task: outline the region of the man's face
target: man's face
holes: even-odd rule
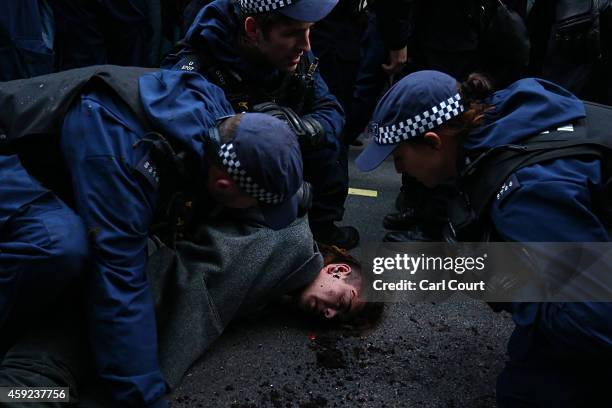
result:
[[[336,318],[341,320],[348,319],[361,310],[365,304],[359,295],[359,289],[353,284],[346,282],[352,271],[351,267],[346,264],[329,264],[323,268],[313,282],[304,289],[299,298],[299,307],[305,311],[319,316],[326,319]],[[355,282],[359,283],[359,279]]]
[[[265,37],[259,29],[256,47],[263,57],[269,64],[282,71],[291,72],[295,71],[303,54],[311,50],[309,38],[310,30],[314,23],[296,21],[291,23],[274,25]]]

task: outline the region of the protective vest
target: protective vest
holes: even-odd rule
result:
[[[176,57],[182,59],[179,69],[198,72],[211,82],[223,89],[228,100],[236,112],[249,112],[254,105],[266,102],[273,102],[279,105],[292,108],[299,115],[307,114],[306,110],[314,103],[314,89],[315,73],[318,67],[318,58],[311,59],[305,54],[301,59],[295,72],[282,74],[274,83],[268,85],[256,84],[244,78],[237,72],[218,63],[213,54],[203,50],[196,50]]]
[[[28,79],[0,82],[0,154],[18,154],[23,165],[36,179],[59,196],[66,204],[75,208],[70,183],[66,182],[70,177],[63,163],[59,143],[64,117],[72,105],[82,93],[92,89],[110,92],[126,104],[147,131],[152,130],[140,101],[139,80],[140,76],[158,69],[102,65],[69,70]],[[163,240],[171,245],[178,234],[177,226],[183,225],[192,214],[190,197],[192,188],[186,185],[191,178],[187,176],[194,166],[193,161],[163,136],[153,131],[147,139],[153,139],[153,154],[161,176],[172,181],[160,183],[160,194],[161,198],[151,230],[159,235],[172,237]]]
[[[24,137],[42,135],[56,135],[60,133],[64,117],[76,97],[91,87],[96,86],[103,87],[115,93],[120,99],[126,103],[138,119],[146,123],[146,117],[140,103],[138,84],[138,78],[145,73],[156,71],[157,69],[133,67],[121,67],[109,65],[102,65],[75,69],[28,79],[10,81],[0,83],[0,146],[5,147],[8,142],[13,142]]]
[[[78,96],[89,89],[98,89],[103,88],[113,93],[127,105],[143,124],[148,122],[141,106],[138,85],[138,78],[145,73],[155,71],[149,68],[123,67],[103,65],[75,69],[28,79],[0,82],[0,154],[18,154],[23,165],[30,173],[46,187],[57,193],[68,205],[72,206],[71,187],[66,182],[69,178],[62,162],[59,147],[59,139],[65,115]]]
[[[477,154],[470,158],[470,163],[460,174],[458,185],[458,193],[449,204],[449,230],[446,237],[451,240],[470,241],[475,242],[493,240],[489,216],[489,210],[493,199],[504,183],[513,173],[522,168],[552,160],[574,158],[597,159],[602,162],[604,189],[600,196],[592,197],[596,213],[610,229],[612,218],[612,135],[608,127],[612,120],[612,107],[585,102],[586,118],[573,124],[573,131],[553,130],[527,138],[515,144],[502,145]]]

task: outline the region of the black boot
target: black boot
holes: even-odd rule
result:
[[[392,213],[385,216],[383,220],[383,228],[390,230],[406,230],[412,227],[416,224],[422,220],[422,215],[418,213],[417,209],[412,207],[408,207],[404,211],[397,213]]]
[[[409,196],[404,186],[402,186],[396,198],[395,203],[395,207],[397,211],[401,212],[408,208],[412,203],[412,200],[410,200]]]
[[[343,249],[350,250],[358,245],[360,238],[358,230],[351,226],[345,226],[339,227],[331,223],[331,226],[321,227],[313,227],[312,230],[315,241],[332,246],[336,246]]]

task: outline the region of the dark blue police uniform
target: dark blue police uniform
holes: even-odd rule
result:
[[[146,130],[121,102],[106,94],[92,92],[84,95],[66,115],[62,132],[61,148],[71,176],[77,209],[89,231],[92,248],[93,266],[89,289],[90,299],[90,331],[98,372],[111,386],[115,399],[137,406],[154,406],[166,392],[166,386],[158,367],[155,316],[145,272],[147,237],[159,196],[159,180],[154,162],[150,156],[151,145],[144,142]],[[234,113],[220,90],[205,81],[201,76],[190,73],[162,71],[158,73],[143,76],[140,81],[141,100],[151,122],[157,129],[179,141],[200,160],[204,161],[204,147],[200,137],[206,128],[213,127],[215,118]],[[205,170],[203,161],[198,167]],[[198,104],[202,109],[194,109]]]
[[[40,307],[49,304],[72,282],[80,276],[88,253],[84,226],[80,218],[59,198],[51,191],[44,187],[25,170],[18,156],[0,154],[0,172],[1,176],[0,191],[0,283],[0,332],[3,341],[8,341],[13,326],[27,320]]]
[[[581,119],[596,121],[594,113],[588,116],[585,104],[568,91],[547,81],[530,78],[517,81],[484,101],[486,108],[482,123],[464,138],[462,148],[458,152],[459,187],[472,198],[468,213],[478,211],[477,228],[492,227],[490,239],[511,242],[609,242],[608,224],[601,196],[606,190],[602,162],[592,154],[568,155],[552,160],[522,162],[525,167],[509,167],[508,162],[495,157],[492,149],[505,146],[497,151],[519,151],[524,154],[527,147],[520,144],[540,134],[551,134],[556,141],[567,141],[559,134],[578,131]],[[610,400],[606,394],[612,366],[612,303],[598,302],[516,303],[500,304],[511,313],[516,326],[508,346],[510,358],[498,381],[497,395],[499,407],[573,407],[606,406]],[[355,161],[359,169],[367,171],[377,168],[402,142],[423,137],[427,131],[435,131],[467,110],[455,79],[439,71],[419,71],[404,78],[383,97],[375,112],[372,127],[375,139]],[[486,172],[505,171],[510,173],[490,202],[476,195],[475,185],[488,187],[491,174],[482,175],[479,171],[470,180],[470,172],[479,170],[479,164]],[[558,282],[569,282],[563,268],[536,269],[539,280],[554,279]],[[560,251],[554,254],[562,266],[568,260],[572,266],[576,264],[575,253],[569,254],[569,259]],[[465,232],[465,216],[457,218],[452,210],[454,224],[453,231]],[[483,152],[489,153],[490,162],[483,166]],[[488,204],[488,211],[480,211],[479,204]],[[485,188],[477,191],[482,195],[490,194]],[[596,284],[607,285],[601,278]],[[471,240],[480,240],[472,233]],[[586,273],[575,268],[573,272]]]
[[[158,367],[155,316],[145,272],[147,236],[159,198],[159,177],[155,163],[151,156],[152,144],[146,142],[148,129],[137,119],[128,106],[114,94],[93,90],[80,96],[65,116],[61,139],[61,153],[71,179],[77,215],[52,192],[45,188],[25,170],[17,155],[0,155],[0,168],[4,182],[0,188],[0,226],[3,232],[0,242],[0,323],[18,318],[13,306],[40,308],[44,299],[37,295],[42,293],[50,297],[80,274],[88,257],[92,270],[88,274],[88,311],[92,346],[98,372],[109,385],[115,399],[129,406],[165,406],[166,385]],[[216,124],[214,119],[234,113],[221,90],[194,73],[163,71],[141,77],[139,88],[142,104],[151,126],[171,137],[200,162],[197,167],[205,178],[203,133]]]
[[[241,116],[232,138],[222,143],[216,130],[217,120],[234,113],[222,90],[194,72],[162,71],[133,75],[147,70],[111,67],[103,75],[114,84],[125,76],[134,79],[124,83],[127,92],[91,78],[85,90],[75,96],[67,113],[58,115],[63,121],[58,153],[71,183],[71,200],[79,217],[28,174],[14,151],[27,157],[18,144],[0,144],[0,170],[9,180],[1,186],[0,225],[8,234],[2,236],[0,287],[0,302],[3,321],[12,304],[24,305],[25,298],[16,299],[20,286],[29,289],[45,284],[55,290],[66,280],[82,270],[83,261],[87,258],[87,240],[90,248],[87,269],[88,324],[97,372],[107,384],[115,400],[123,406],[165,406],[166,385],[158,366],[154,304],[146,277],[147,243],[153,222],[169,226],[168,245],[174,242],[178,220],[170,214],[178,207],[190,207],[173,198],[182,194],[189,197],[199,220],[208,217],[207,209],[215,205],[206,193],[206,182],[211,161],[226,171],[239,188],[259,203],[255,221],[275,229],[284,228],[297,218],[302,193],[302,161],[296,137],[284,122],[260,113]],[[57,113],[27,111],[34,123],[46,123],[33,131],[39,139],[27,139],[26,147],[35,150],[41,147],[35,143],[54,129]],[[39,84],[84,86],[81,76],[104,71],[102,67],[56,74],[43,78]],[[19,95],[11,94],[13,88],[28,88],[33,82],[6,85],[3,96],[9,109],[20,103]],[[6,130],[10,142],[19,142],[21,127],[9,119]],[[44,279],[33,276],[32,268],[46,261],[48,266],[37,271]],[[65,101],[69,95],[42,96],[43,101],[55,96]],[[28,168],[39,174],[36,164],[28,163]],[[36,298],[31,308],[41,307]],[[231,195],[225,204],[235,204]]]
[[[247,111],[258,103],[274,101],[280,105],[292,106],[287,100],[293,98],[295,94],[278,95],[274,92],[280,87],[285,74],[276,69],[261,67],[240,53],[237,36],[240,30],[238,26],[237,6],[230,0],[217,0],[202,9],[187,33],[184,41],[187,46],[177,54],[166,59],[161,67],[174,69],[195,70],[223,88],[236,111]],[[302,107],[294,109],[299,116],[311,117],[319,122],[324,130],[327,147],[315,150],[303,150],[305,180],[311,183],[314,189],[313,205],[308,214],[314,233],[318,226],[332,226],[334,221],[341,221],[344,211],[344,205],[348,192],[348,174],[341,161],[346,159],[341,153],[341,134],[344,124],[344,112],[335,96],[331,94],[325,82],[318,71],[313,72],[312,93],[296,103]],[[301,57],[307,61],[314,61],[313,53],[309,52]],[[218,80],[215,71],[224,72],[224,80]],[[193,64],[193,55],[200,55],[200,62]],[[325,15],[324,10],[312,11],[310,13]],[[332,2],[326,1],[326,7]]]
[[[498,381],[498,402],[501,407],[538,406],[572,407],[603,403],[606,389],[602,382],[604,378],[610,378],[612,357],[612,303],[583,302],[579,303],[516,303],[508,307],[517,326],[508,345],[510,360]],[[521,168],[509,177],[491,203],[490,220],[499,239],[511,242],[610,242],[610,236],[600,214],[596,210],[593,197],[603,189],[602,166],[600,160],[583,158],[569,158],[550,161]],[[493,104],[494,112],[487,115],[484,124],[478,131],[471,134],[466,144],[466,150],[487,148],[518,142],[522,139],[553,129],[571,132],[573,127],[567,125],[586,116],[583,103],[564,89],[545,81],[526,78],[493,95],[487,102]]]

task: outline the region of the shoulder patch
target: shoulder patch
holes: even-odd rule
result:
[[[184,58],[180,66],[180,70],[187,71],[199,71],[200,67],[199,60],[197,56],[193,55],[189,55],[185,57]]]
[[[501,187],[499,191],[496,195],[496,202],[499,204],[515,190],[519,188],[520,184],[516,175],[512,174],[504,183]]]
[[[145,179],[155,188],[158,188],[159,184],[159,177],[156,165],[151,158],[150,154],[146,154],[140,161],[135,169],[146,178]]]

